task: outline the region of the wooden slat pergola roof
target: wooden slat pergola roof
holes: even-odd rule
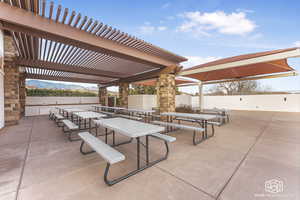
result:
[[[283,49],[261,52],[249,54],[246,54],[218,60],[195,66],[181,71],[179,75],[197,79],[202,81],[205,83],[220,81],[233,80],[237,80],[253,78],[254,81],[255,77],[261,78],[259,77],[262,75],[276,74],[276,77],[280,77],[281,72],[283,76],[286,76],[286,73],[293,74],[297,73],[289,73],[294,71],[294,69],[288,65],[287,59],[294,57],[300,57],[300,48],[289,48],[287,49]]]
[[[123,80],[132,81],[156,77],[157,73],[169,67],[178,70],[179,64],[187,59],[160,48],[100,22],[69,10],[68,8],[63,9],[61,5],[55,7],[53,2],[47,4],[45,0],[0,0],[0,28],[6,31],[13,37],[19,56],[14,62],[19,66],[24,66],[27,78],[35,78],[40,79],[91,83],[106,84],[116,83]]]

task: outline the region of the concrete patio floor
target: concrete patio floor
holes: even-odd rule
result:
[[[178,140],[170,145],[170,152],[168,160],[162,162],[134,176],[111,187],[106,186],[103,180],[105,164],[104,160],[95,154],[84,156],[79,153],[80,142],[69,142],[61,130],[45,116],[23,118],[19,125],[6,128],[0,131],[0,200],[7,200],[49,200],[106,199],[113,200],[122,199],[126,200],[143,199],[198,199],[208,200],[215,199],[229,200],[266,199],[300,199],[300,113],[254,112],[232,112],[230,123],[216,128],[216,133],[214,137],[196,146],[192,146],[192,133],[188,131],[177,130],[171,134]],[[134,143],[118,147],[119,151],[126,155],[126,160],[112,167],[111,175],[117,176],[135,168],[136,164]],[[265,191],[265,182],[272,179],[283,181],[283,192],[274,194]],[[151,138],[151,159],[160,156],[163,149],[162,143]],[[126,138],[119,136],[118,140],[125,140]]]

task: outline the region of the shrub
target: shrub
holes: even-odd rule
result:
[[[69,96],[86,97],[92,97],[97,96],[97,93],[95,93],[87,91],[69,90],[50,89],[26,89],[27,95],[28,96]]]

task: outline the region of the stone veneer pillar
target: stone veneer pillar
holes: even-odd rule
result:
[[[0,128],[1,130],[4,126],[4,120],[5,122],[4,115],[4,67],[3,69],[4,63],[4,33],[0,28]]]
[[[125,82],[119,84],[119,93],[120,107],[128,108],[128,103],[129,87],[129,83],[123,83]]]
[[[20,119],[20,106],[19,85],[19,80],[20,82],[19,75],[20,75],[19,71],[19,67],[12,64],[13,59],[17,56],[17,52],[14,46],[13,40],[11,36],[5,35],[4,40],[4,93],[5,115],[5,125],[12,125],[17,124],[19,119]]]
[[[159,110],[160,113],[167,112],[175,112],[175,100],[176,94],[175,75],[173,74],[161,74],[158,79],[157,82],[157,106]]]
[[[26,79],[25,74],[23,71],[21,74],[20,72],[19,79],[19,91],[20,107],[20,113],[21,117],[24,116],[25,116],[25,112],[26,96]]]
[[[105,87],[99,87],[99,94],[98,92],[99,98],[99,103],[102,105],[106,106],[108,105],[108,101],[107,103],[108,99],[107,88]]]

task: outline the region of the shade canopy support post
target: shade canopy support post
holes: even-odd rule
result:
[[[204,101],[203,94],[203,85],[201,81],[198,83],[199,95],[199,108],[200,112],[203,111],[203,99]]]

